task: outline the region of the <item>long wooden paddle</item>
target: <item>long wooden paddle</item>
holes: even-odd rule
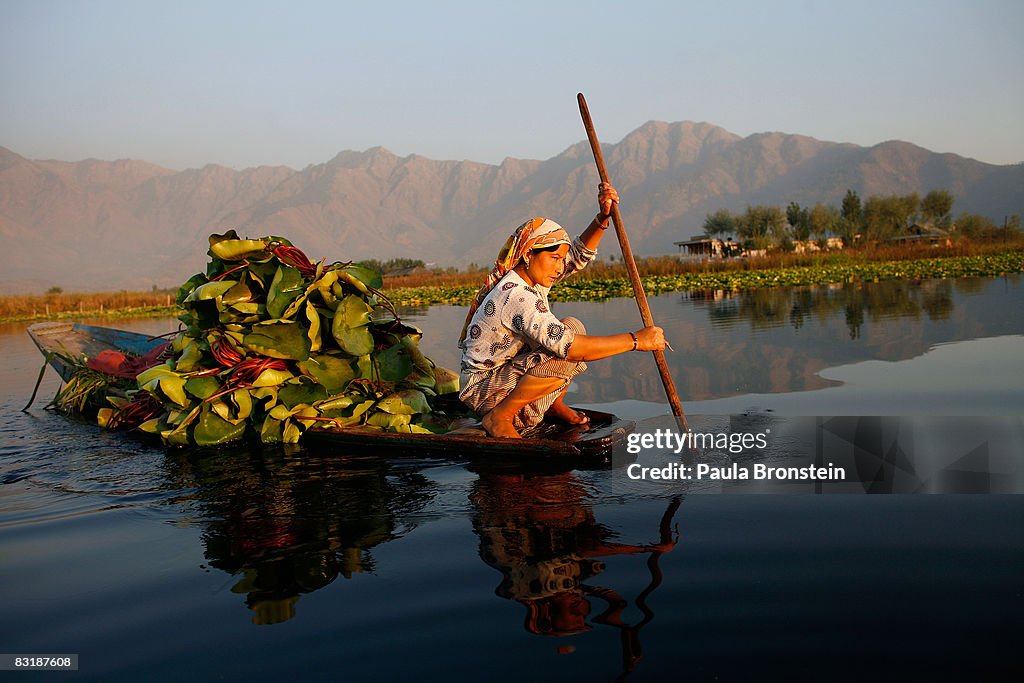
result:
[[[653,320],[617,204],[613,202],[611,216],[619,243],[626,268],[640,312],[644,327],[654,326]],[[653,353],[673,414],[681,420],[681,428],[688,429],[686,419],[663,352],[657,349]],[[577,96],[581,114],[594,156],[601,182],[609,182],[608,176],[601,149],[585,99],[581,92]]]

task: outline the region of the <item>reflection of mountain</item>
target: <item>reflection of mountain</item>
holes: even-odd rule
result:
[[[833,384],[817,374],[826,368],[869,360],[904,360],[921,355],[936,344],[988,336],[1020,333],[1020,325],[1006,312],[1021,309],[1024,289],[1018,276],[1001,279],[975,279],[883,282],[811,288],[773,288],[731,293],[720,292],[661,295],[650,299],[654,321],[665,329],[675,351],[665,353],[683,403],[751,393],[783,393],[824,388]],[[627,354],[590,364],[587,373],[576,381],[577,390],[570,399],[577,403],[595,403],[629,398],[664,403],[664,390],[650,354]],[[600,319],[591,310],[570,310],[562,303],[557,313],[580,316],[593,334],[611,334],[639,320],[633,300],[617,300],[601,304]]]
[[[293,617],[299,595],[320,589],[340,576],[351,578],[354,574],[373,570],[372,548],[407,534],[414,526],[407,517],[426,505],[433,495],[433,486],[421,473],[395,466],[380,458],[354,460],[303,457],[303,453],[244,452],[239,450],[195,456],[176,452],[172,467],[175,488],[195,490],[191,505],[203,526],[203,538],[210,565],[240,578],[231,590],[245,594],[256,624],[275,624]]]

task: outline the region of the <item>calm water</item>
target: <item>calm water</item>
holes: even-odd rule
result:
[[[0,430],[0,653],[80,653],[80,671],[34,677],[132,680],[544,680],[929,680],[972,676],[1011,677],[1023,670],[1018,637],[1024,605],[1024,497],[1017,495],[698,495],[684,484],[625,483],[621,469],[536,471],[416,456],[366,457],[329,449],[245,450],[201,454],[164,451],[41,410],[58,385],[49,372],[36,407],[22,414],[42,361],[21,326],[0,327],[2,426]],[[735,297],[666,295],[652,299],[652,311],[676,350],[667,354],[685,408],[692,419],[751,411],[779,415],[997,416],[1020,436],[1024,401],[1024,280],[1016,277],[810,290],[775,290]],[[575,388],[572,401],[645,421],[667,414],[660,382],[649,354],[632,354],[594,363]],[[466,309],[434,306],[407,316],[426,331],[424,347],[441,365],[458,366],[451,339]],[[581,318],[598,335],[638,326],[634,302],[618,300],[599,304],[556,304],[556,312]],[[119,326],[162,334],[174,323],[152,320],[123,322]]]

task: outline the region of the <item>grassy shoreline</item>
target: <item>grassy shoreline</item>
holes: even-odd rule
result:
[[[913,252],[874,254],[844,252],[811,256],[767,259],[763,263],[749,262],[683,263],[671,256],[640,260],[639,265],[645,292],[650,295],[681,290],[740,290],[769,287],[841,284],[904,279],[918,280],[969,277],[992,277],[1024,272],[1024,250],[1018,245],[1008,245],[1007,249],[971,250],[979,253],[919,257]],[[120,293],[108,297],[122,304],[106,305],[90,310],[83,303],[87,297],[102,301],[102,295],[50,295],[35,297],[0,297],[0,322],[25,322],[82,318],[174,317],[178,313],[175,305],[154,305],[153,299],[169,300],[166,293]],[[416,286],[398,286],[408,279],[398,278],[385,283],[385,294],[397,306],[467,305],[482,281],[482,273],[467,273],[454,276],[420,276]],[[632,297],[632,289],[621,265],[600,263],[554,287],[550,297],[557,301],[599,301],[617,297]],[[17,312],[19,301],[21,306],[31,306],[33,311]],[[432,278],[442,284],[428,284]]]

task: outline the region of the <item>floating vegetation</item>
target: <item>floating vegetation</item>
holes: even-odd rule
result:
[[[811,266],[798,266],[757,270],[738,270],[646,276],[641,278],[645,292],[649,295],[682,290],[739,290],[781,286],[819,285],[904,279],[938,279],[968,277],[992,277],[1012,273],[1024,272],[1024,251],[999,254],[872,262],[832,262]],[[600,301],[613,298],[633,296],[631,285],[626,278],[593,279],[567,278],[552,289],[550,299],[558,301]],[[388,290],[390,300],[396,305],[417,305],[444,304],[467,305],[478,288],[474,286],[456,287],[419,287]]]

